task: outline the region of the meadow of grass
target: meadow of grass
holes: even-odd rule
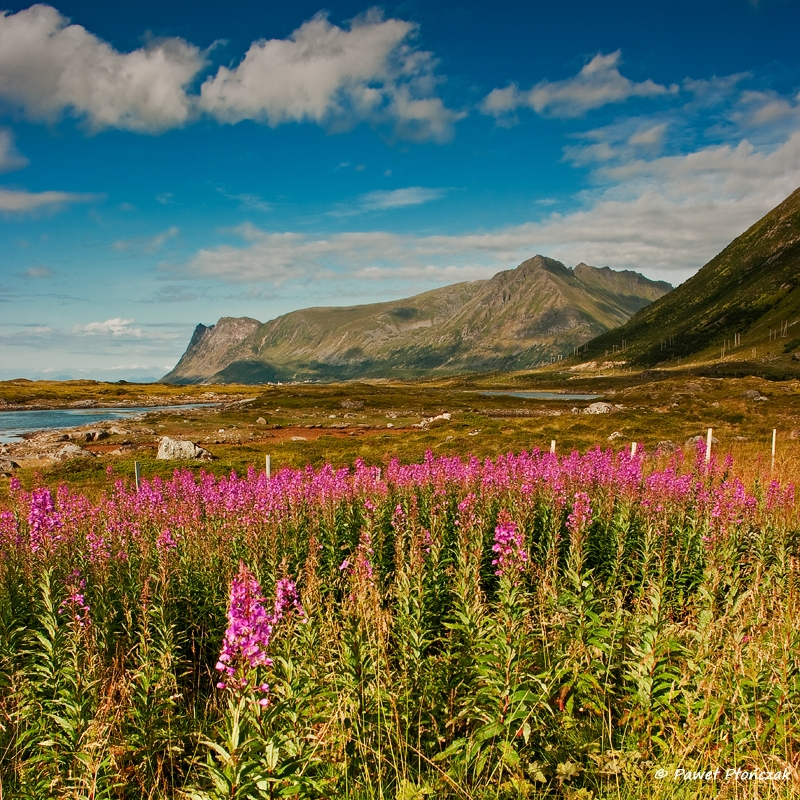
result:
[[[246,398],[243,404],[224,402],[213,408],[163,412],[138,423],[124,422],[131,435],[113,435],[99,445],[85,445],[98,456],[62,462],[28,462],[12,447],[8,456],[24,465],[15,473],[26,487],[64,483],[91,496],[102,488],[109,463],[120,476],[132,476],[136,460],[147,477],[169,478],[175,465],[155,459],[160,436],[194,440],[212,452],[216,460],[203,467],[219,476],[263,466],[266,453],[271,455],[274,468],[332,465],[337,468],[352,465],[358,457],[377,466],[394,456],[407,463],[421,460],[428,449],[441,456],[495,457],[504,452],[546,448],[556,438],[558,451],[586,450],[616,434],[615,446],[636,441],[652,450],[666,440],[680,446],[713,427],[716,450],[734,453],[742,470],[769,471],[772,429],[777,429],[777,467],[791,481],[800,476],[800,382],[745,378],[710,379],[680,372],[654,379],[638,374],[571,377],[523,373],[503,376],[471,376],[434,381],[234,387],[163,387],[71,382],[60,387],[53,382],[0,382],[0,395],[28,404],[47,402],[47,393],[57,397],[62,405],[89,397],[110,405],[130,398],[127,392],[143,392],[134,402],[147,398],[161,404],[171,399],[157,394],[163,388],[183,392],[171,398],[173,402],[203,402],[212,398]],[[480,390],[495,389],[566,390],[600,395],[615,406],[613,413],[595,416],[572,412],[573,406],[585,407],[589,401],[542,400],[483,395]],[[447,412],[452,418],[420,429],[413,423]],[[8,481],[0,475],[0,503],[7,494]],[[746,391],[757,392],[763,401],[743,397]],[[25,398],[13,394],[21,384],[26,392]],[[189,462],[182,465],[197,472],[199,467]]]
[[[797,791],[800,684],[800,528],[793,486],[757,466],[676,450],[628,450],[592,449],[561,456],[535,450],[484,459],[428,454],[415,463],[312,467],[223,475],[184,470],[144,481],[138,492],[111,468],[92,494],[12,479],[0,507],[0,797],[5,798],[475,798],[792,797]],[[676,769],[704,773],[688,781]]]

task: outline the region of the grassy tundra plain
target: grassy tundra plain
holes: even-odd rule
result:
[[[479,390],[499,388],[499,378],[431,382],[237,387],[0,384],[6,409],[42,401],[54,405],[88,399],[111,403],[121,387],[130,401],[219,401],[220,406],[123,422],[127,432],[82,445],[93,456],[50,463],[11,448],[22,468],[0,481],[0,796],[4,798],[475,798],[796,797],[800,690],[800,531],[794,487],[800,474],[800,385],[794,380],[719,379],[671,373],[562,380],[565,376],[504,378],[503,388],[586,392],[613,405],[611,414],[579,413],[593,401],[539,400],[481,395]],[[155,461],[159,436],[194,439],[217,458],[201,465]],[[692,439],[710,427],[716,438],[711,461]],[[133,461],[140,461],[144,480],[138,494],[132,485]],[[264,454],[272,455],[272,480],[263,473]],[[778,429],[775,464],[770,453],[772,429]]]

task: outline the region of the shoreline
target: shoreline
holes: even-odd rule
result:
[[[124,406],[118,405],[42,408],[2,409],[9,412],[18,414],[55,412],[72,416],[76,424],[61,424],[50,427],[33,427],[27,428],[24,424],[16,427],[5,429],[0,428],[0,455],[9,456],[19,449],[35,443],[52,447],[53,444],[75,441],[97,441],[101,438],[107,438],[113,431],[108,430],[116,427],[120,429],[141,426],[147,423],[147,416],[183,410],[202,413],[209,409],[221,407],[221,403],[186,403],[142,405],[138,403]],[[102,415],[104,411],[112,413],[99,419],[83,420],[81,411],[86,411],[88,415]],[[103,432],[99,437],[84,440],[78,433]],[[112,414],[116,411],[129,413]]]

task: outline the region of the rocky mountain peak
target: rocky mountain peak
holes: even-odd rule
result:
[[[346,307],[308,308],[288,313],[263,324],[251,318],[222,318],[214,327],[198,326],[186,352],[174,370],[163,379],[169,382],[247,382],[310,379],[329,380],[370,376],[404,377],[427,374],[526,368],[549,362],[553,356],[564,355],[599,333],[622,323],[639,309],[668,290],[638,275],[641,283],[631,287],[630,274],[584,266],[577,273],[555,260],[538,254],[512,270],[501,271],[489,279],[454,284],[400,300]]]

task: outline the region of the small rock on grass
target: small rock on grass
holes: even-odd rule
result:
[[[706,435],[697,435],[687,440],[686,445],[695,445],[699,442],[706,443],[707,439]],[[712,436],[711,442],[713,446],[714,445],[718,444],[718,439]]]

